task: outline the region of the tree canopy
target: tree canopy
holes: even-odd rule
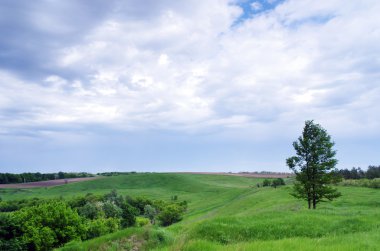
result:
[[[334,171],[337,161],[335,158],[336,152],[333,148],[334,144],[331,140],[331,136],[327,132],[327,131],[318,124],[315,124],[313,120],[305,121],[305,125],[302,134],[297,141],[293,142],[293,146],[296,152],[296,155],[291,157],[286,160],[288,167],[296,173],[296,181],[294,185],[294,192],[291,194],[297,198],[305,199],[308,203],[308,207],[315,209],[317,204],[322,201],[331,200],[340,196],[341,194],[337,191],[338,190],[328,185],[338,181],[338,177]]]

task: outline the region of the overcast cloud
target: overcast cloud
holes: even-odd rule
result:
[[[327,0],[250,1],[246,0],[174,1],[169,0],[101,1],[20,1],[9,0],[0,2],[0,171],[16,172],[27,171],[96,171],[109,170],[166,171],[182,170],[207,171],[257,171],[261,170],[286,171],[285,158],[292,153],[291,144],[300,134],[305,120],[313,119],[327,129],[335,141],[341,168],[379,164],[380,115],[380,2],[376,0],[355,1]]]

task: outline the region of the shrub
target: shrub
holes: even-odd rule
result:
[[[123,207],[121,208],[122,210],[122,215],[121,213],[122,218],[121,223],[122,227],[127,227],[134,226],[136,222],[136,217],[139,213],[138,209],[137,209],[129,204],[128,203],[124,203]]]
[[[96,203],[87,203],[85,206],[78,208],[78,212],[80,216],[87,218],[92,220],[103,216],[104,212],[103,214],[102,207],[103,205],[98,202]]]
[[[23,232],[22,234],[21,225],[16,220],[14,216],[12,214],[0,213],[0,250],[25,250],[26,248],[25,244],[21,237],[22,237]]]
[[[103,208],[102,208],[104,212],[106,218],[120,218],[122,214],[122,209],[111,202],[107,202],[109,201],[103,203]]]
[[[128,203],[139,210],[139,213],[143,213],[144,211],[144,207],[147,205],[152,205],[153,203],[152,201],[146,198],[142,197],[137,197],[134,199],[133,199],[130,197],[128,197]]]
[[[148,219],[144,217],[136,217],[136,225],[139,227],[141,227],[149,224],[150,223],[149,219]]]
[[[282,178],[279,178],[272,180],[272,187],[277,188],[275,187],[279,186],[285,185],[285,183],[283,179]]]
[[[112,218],[100,218],[87,222],[87,228],[86,235],[87,239],[89,239],[101,236],[110,233],[114,232],[120,229],[120,219]]]
[[[157,214],[157,210],[152,206],[150,205],[146,205],[144,208],[144,215],[148,218],[149,218],[150,221],[153,225],[155,222],[155,218]]]
[[[271,180],[267,179],[266,178],[263,182],[263,187],[270,186],[271,184]]]
[[[168,226],[172,224],[181,220],[182,218],[183,208],[177,204],[170,204],[164,208],[158,216],[158,218],[160,221],[162,226]]]
[[[22,239],[27,245],[29,250],[46,250],[51,249],[69,241],[83,238],[85,235],[85,228],[82,220],[76,211],[72,210],[65,202],[51,201],[51,202],[35,206],[24,208],[14,213],[15,219],[21,227],[22,232],[24,233]]]

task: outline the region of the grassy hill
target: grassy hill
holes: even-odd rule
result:
[[[289,195],[290,185],[276,189],[269,187],[256,188],[256,184],[262,182],[262,179],[231,176],[184,174],[133,174],[101,178],[95,180],[54,187],[29,189],[10,189],[2,190],[0,195],[4,200],[31,197],[69,197],[87,193],[104,194],[115,188],[121,195],[144,196],[148,198],[170,200],[171,196],[177,195],[179,199],[189,201],[188,210],[182,221],[166,228],[152,227],[128,229],[82,243],[70,243],[64,250],[130,250],[144,247],[155,250],[342,250],[380,250],[380,190],[356,187],[338,187],[343,196],[335,201],[319,205],[318,210],[307,210],[305,202],[297,200]]]

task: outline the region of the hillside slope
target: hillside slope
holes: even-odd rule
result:
[[[129,229],[85,242],[68,244],[64,250],[127,250],[132,249],[171,250],[357,250],[380,250],[380,190],[356,187],[339,187],[342,197],[332,202],[320,204],[316,210],[308,210],[305,203],[290,196],[290,185],[276,189],[269,187],[256,187],[263,179],[214,175],[178,174],[132,174],[104,178],[96,180],[48,188],[1,190],[1,196],[4,200],[28,197],[69,197],[81,194],[91,193],[102,194],[116,188],[121,195],[144,196],[149,198],[169,200],[175,194],[181,200],[189,201],[188,209],[182,221],[166,228],[157,227],[137,228]]]

